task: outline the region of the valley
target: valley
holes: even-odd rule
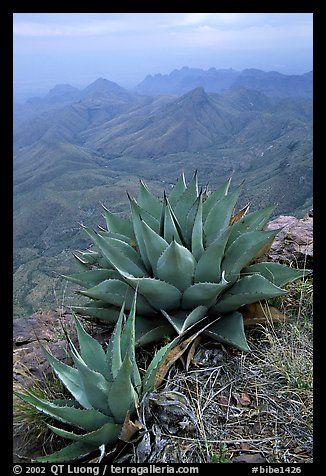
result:
[[[248,73],[243,75],[247,82],[241,83],[241,74],[232,77],[233,84],[229,85],[220,71],[225,89],[210,91],[196,82],[193,75],[187,75],[189,90],[171,89],[166,84],[164,93],[154,94],[153,82],[147,91],[144,84],[133,91],[126,90],[115,83],[101,78],[81,91],[68,85],[57,86],[44,98],[34,99],[15,109],[14,128],[14,317],[22,317],[40,309],[51,309],[76,303],[79,298],[73,293],[74,285],[68,284],[59,276],[76,271],[72,253],[79,249],[85,249],[89,243],[79,224],[94,227],[105,225],[101,212],[101,202],[112,211],[121,214],[128,213],[127,191],[132,195],[137,194],[139,179],[144,179],[151,190],[158,196],[163,196],[163,191],[171,187],[183,169],[188,181],[197,169],[200,184],[213,190],[229,177],[233,176],[232,187],[245,180],[239,206],[251,202],[251,210],[277,202],[275,215],[292,214],[300,217],[312,207],[312,101],[309,92],[308,78],[294,78],[291,86],[288,78],[268,78],[260,73],[255,76],[251,74],[248,88]]]

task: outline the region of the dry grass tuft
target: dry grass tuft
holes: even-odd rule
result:
[[[204,343],[198,348],[189,371],[185,372],[180,364],[171,368],[163,389],[152,394],[142,403],[142,420],[147,430],[139,443],[135,444],[131,453],[122,459],[132,462],[152,462],[225,463],[238,462],[261,463],[312,463],[313,437],[312,433],[313,401],[312,359],[313,355],[312,334],[312,282],[307,279],[289,286],[289,295],[275,303],[288,317],[288,321],[275,325],[268,314],[267,306],[262,308],[266,314],[266,324],[246,331],[252,352],[247,354],[232,350],[215,343]]]
[[[65,443],[47,427],[47,423],[53,423],[52,419],[36,409],[14,394],[13,399],[14,412],[13,419],[14,453],[14,462],[25,461],[30,461],[33,457],[37,457],[44,453],[51,453],[63,447]],[[13,388],[15,392],[26,393],[27,390],[38,398],[49,400],[50,399],[65,399],[72,398],[59,379],[54,376],[48,376],[44,375],[42,379],[37,379],[26,367],[24,385],[14,380]]]

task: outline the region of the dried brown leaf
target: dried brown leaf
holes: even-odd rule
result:
[[[203,327],[197,332],[174,347],[168,352],[166,357],[162,365],[157,371],[153,386],[156,390],[162,383],[169,369],[173,364],[177,360],[181,357],[191,343],[208,327],[214,323],[217,319],[211,322],[210,322]],[[205,321],[206,317],[200,321],[200,322]]]
[[[247,393],[243,392],[240,395],[240,404],[243,406],[249,406],[251,403],[251,399],[249,395]]]
[[[137,419],[135,422],[131,421],[130,416],[130,411],[128,411],[125,418],[119,437],[119,439],[125,442],[129,442],[133,436],[136,432],[143,428],[143,426]]]
[[[266,303],[262,304],[258,302],[258,303],[249,304],[242,307],[240,311],[243,317],[244,326],[250,326],[258,324],[263,324],[267,322],[273,321],[275,323],[280,323],[286,321],[286,315],[274,307],[270,306]]]
[[[185,367],[185,368],[187,372],[189,368],[195,354],[197,348],[201,340],[201,338],[199,335],[192,343],[188,352]]]
[[[231,217],[229,224],[232,225],[238,221],[244,216],[245,216],[249,209],[250,205],[248,203],[245,207],[240,210],[235,215]]]
[[[196,335],[190,337],[173,348],[169,351],[163,363],[157,372],[154,382],[154,389],[158,388],[162,383],[169,369],[173,364],[177,360],[181,357],[191,343],[196,337]]]

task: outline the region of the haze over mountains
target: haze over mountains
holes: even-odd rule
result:
[[[100,203],[119,213],[128,213],[126,190],[136,195],[139,178],[143,178],[154,193],[162,195],[163,189],[171,186],[184,169],[188,180],[197,168],[201,185],[209,182],[211,190],[232,175],[234,186],[244,179],[242,202],[252,201],[252,209],[277,202],[276,214],[291,213],[300,216],[312,206],[312,72],[299,76],[287,76],[279,73],[248,70],[244,71],[182,68],[167,75],[148,76],[131,92],[108,80],[100,78],[82,90],[69,85],[58,85],[43,98],[33,98],[15,108],[14,133],[14,297],[16,315],[23,315],[38,309],[61,304],[64,282],[55,274],[72,272],[75,265],[70,251],[86,247],[88,242],[78,223],[95,227],[103,224]],[[68,287],[64,294],[66,305],[74,299]]]
[[[201,85],[208,92],[221,92],[225,89],[243,87],[258,90],[268,95],[276,96],[291,97],[301,96],[306,97],[312,97],[312,71],[302,75],[285,75],[275,71],[267,72],[256,69],[246,69],[240,72],[232,69],[221,69],[211,68],[206,71],[198,68],[193,68],[183,67],[182,69],[173,71],[168,75],[157,74],[153,76],[149,75],[138,85],[135,87],[135,91],[144,94],[150,94],[155,95],[168,93],[180,95]]]

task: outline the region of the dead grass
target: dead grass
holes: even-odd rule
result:
[[[14,394],[13,399],[14,414],[13,415],[14,462],[28,462],[33,458],[39,456],[44,453],[51,453],[59,449],[64,446],[63,440],[56,435],[48,428],[47,423],[53,423],[52,419],[37,410]],[[14,380],[13,388],[15,392],[26,393],[27,390],[37,397],[43,399],[61,399],[70,398],[70,395],[61,382],[54,374],[48,376],[44,374],[42,379],[36,378],[26,367],[24,375],[25,377],[24,385]]]

